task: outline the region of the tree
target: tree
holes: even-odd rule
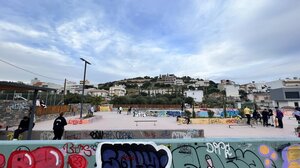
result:
[[[142,89],[146,89],[150,87],[152,85],[151,82],[148,81],[144,83],[141,87]]]
[[[188,89],[191,90],[195,90],[195,87],[193,86],[189,86]]]
[[[190,97],[186,97],[184,101],[186,101],[184,102],[190,104],[188,105],[193,105],[194,101],[194,98]]]
[[[243,90],[239,90],[240,99],[243,101],[246,101],[247,99],[247,93]]]
[[[70,93],[66,95],[65,94],[64,103],[65,104],[76,103],[80,103],[81,101],[81,95],[77,94],[78,93],[72,94],[74,93]]]
[[[87,102],[93,105],[100,105],[103,100],[104,99],[100,96],[90,96]]]
[[[176,98],[171,99],[171,104],[181,104],[182,100],[180,97],[176,97]]]

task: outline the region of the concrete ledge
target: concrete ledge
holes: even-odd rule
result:
[[[94,116],[89,118],[83,119],[77,118],[73,119],[69,119],[67,122],[67,123],[72,125],[83,124],[87,124],[92,123],[101,119],[103,117],[101,116],[97,115],[99,116]]]
[[[204,129],[176,129],[172,130],[92,130],[64,131],[63,139],[69,140],[76,139],[185,139],[200,138],[204,138]],[[37,131],[33,130],[32,135],[32,140],[51,140],[54,136],[53,131]],[[0,140],[12,140],[14,131],[0,131]],[[27,132],[20,134],[19,140],[25,140],[27,136]]]
[[[190,118],[191,124],[234,124],[238,123],[238,119],[234,118]],[[178,124],[183,124],[185,123],[185,119],[183,118],[179,118],[178,120]]]

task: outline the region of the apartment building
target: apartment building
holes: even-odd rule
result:
[[[112,96],[125,96],[126,92],[125,86],[123,85],[116,85],[109,88],[109,95]]]

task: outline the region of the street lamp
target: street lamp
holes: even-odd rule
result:
[[[82,90],[81,105],[80,116],[80,120],[82,118],[82,114],[83,104],[84,92],[85,82],[86,72],[86,68],[87,64],[91,65],[91,63],[86,60],[82,58],[80,58],[81,60],[85,62],[84,73],[83,83]]]

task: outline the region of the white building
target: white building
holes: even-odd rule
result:
[[[174,85],[176,80],[176,76],[173,74],[168,74],[166,75],[160,75],[158,79],[157,80],[158,83],[162,83],[167,84]]]
[[[79,93],[80,90],[82,90],[82,85],[79,85],[75,82],[71,81],[67,81],[66,84],[66,92],[73,93]]]
[[[150,96],[156,96],[158,94],[170,94],[174,91],[171,89],[164,89],[161,88],[157,89],[145,89],[140,91],[146,93]]]
[[[283,107],[287,106],[292,107],[299,107],[300,103],[300,87],[288,87],[284,88],[272,89],[270,90],[271,98],[273,101],[273,106]]]
[[[249,94],[250,93],[256,93],[267,92],[269,88],[265,82],[255,83],[254,81],[251,83],[245,84],[240,86],[240,90],[244,90],[245,92]]]
[[[220,82],[222,83],[218,84],[218,89],[221,91],[225,91],[226,95],[226,97],[240,98],[239,97],[239,85],[237,85],[233,83],[224,83]]]
[[[184,83],[182,79],[175,79],[174,84],[177,85],[181,86],[185,84]]]
[[[87,94],[94,96],[100,96],[104,98],[108,98],[109,94],[109,91],[108,90],[100,89],[102,90],[99,89],[91,88],[86,90]]]
[[[187,90],[189,91],[184,91],[185,96],[187,97],[191,97],[193,98],[195,102],[200,103],[198,102],[202,102],[203,98],[203,90]]]
[[[249,93],[247,96],[248,99],[251,100],[251,101],[256,103],[258,107],[262,108],[269,107],[273,107],[271,97],[269,93],[265,92],[257,92],[253,93]]]
[[[295,78],[290,79],[292,78],[281,79],[269,82],[266,82],[266,85],[270,87],[270,89],[286,88],[289,87],[300,87],[300,78],[294,77]]]
[[[113,95],[118,96],[125,96],[126,92],[125,86],[123,85],[116,85],[109,88],[109,95],[111,96],[115,96]]]
[[[195,83],[195,87],[208,87],[209,85],[209,80],[199,80],[201,81],[196,81]]]

